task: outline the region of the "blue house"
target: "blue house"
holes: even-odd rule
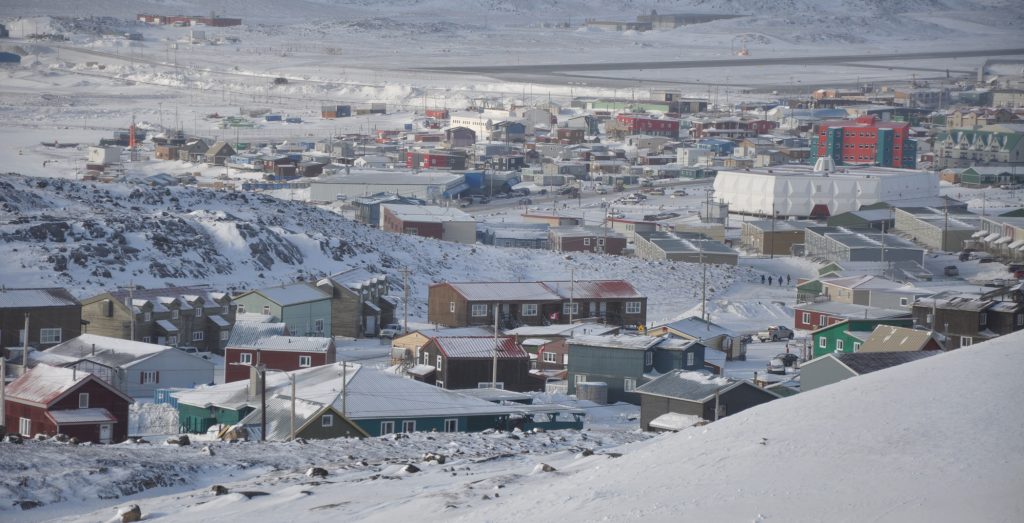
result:
[[[698,149],[709,150],[720,156],[724,156],[731,155],[735,147],[735,143],[729,140],[713,138],[707,138],[698,141],[696,145]]]
[[[607,336],[581,335],[568,339],[568,394],[575,394],[577,385],[584,382],[605,382],[607,386],[609,403],[624,401],[639,406],[641,397],[636,393],[636,388],[671,370],[702,370],[705,363],[705,346],[701,342],[663,337],[621,335]]]

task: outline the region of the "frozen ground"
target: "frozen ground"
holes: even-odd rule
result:
[[[1024,488],[1024,441],[1008,436],[1024,431],[1024,420],[1018,407],[1024,396],[1017,370],[1024,361],[1024,332],[857,378],[756,407],[703,427],[655,437],[623,430],[560,431],[537,434],[452,434],[418,433],[402,439],[333,440],[297,444],[213,443],[210,457],[194,446],[181,448],[161,445],[70,446],[54,443],[0,444],[0,485],[9,500],[41,500],[47,504],[25,512],[6,505],[0,513],[21,521],[106,521],[129,503],[139,504],[147,521],[237,520],[392,521],[421,517],[458,521],[514,521],[526,514],[539,520],[677,521],[682,514],[696,521],[1017,521],[1024,517],[1024,503],[1017,494]],[[324,467],[330,476],[319,480],[302,474],[310,466]],[[444,465],[423,460],[427,451],[446,455]],[[215,497],[208,487],[217,482],[231,493]],[[782,466],[786,481],[770,481]],[[410,462],[421,471],[412,473],[402,470]],[[556,470],[543,472],[542,462]]]

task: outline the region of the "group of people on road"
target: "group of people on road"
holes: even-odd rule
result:
[[[769,275],[766,277],[763,273],[761,276],[761,283],[765,285],[766,281],[768,286],[773,285],[773,282],[777,282],[778,286],[783,286],[783,278],[781,274],[776,279]],[[785,277],[785,281],[787,286],[791,284],[791,276],[787,274]]]

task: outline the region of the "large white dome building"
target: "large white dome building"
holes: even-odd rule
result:
[[[815,167],[804,165],[786,165],[767,168],[736,171],[719,171],[714,181],[715,199],[729,204],[729,212],[770,216],[774,210],[779,216],[824,217],[855,210],[880,201],[895,202],[908,199],[939,196],[938,177],[927,172],[914,170],[863,166],[844,166],[837,169],[820,161]]]

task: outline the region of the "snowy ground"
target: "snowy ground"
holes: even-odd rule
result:
[[[1024,514],[1021,498],[1024,442],[1011,436],[1024,430],[1020,408],[1024,389],[1016,375],[1023,359],[1024,332],[857,378],[747,410],[703,427],[655,437],[628,431],[560,431],[537,434],[453,434],[417,433],[402,439],[333,440],[296,444],[214,443],[212,458],[196,448],[159,445],[70,446],[54,443],[0,444],[0,487],[8,500],[41,499],[47,505],[24,512],[7,505],[0,512],[19,521],[106,521],[131,502],[140,505],[146,520],[183,521],[226,519],[395,521],[430,514],[432,518],[459,521],[513,521],[525,514],[540,520],[676,521],[682,513],[698,521],[1019,521]],[[322,480],[302,475],[308,466],[324,467],[330,475]],[[423,461],[427,451],[446,455],[444,464]],[[211,484],[223,484],[231,493],[217,497],[208,489]],[[402,471],[411,462],[420,472]],[[543,473],[542,462],[556,469]],[[786,481],[777,481],[781,466]]]

